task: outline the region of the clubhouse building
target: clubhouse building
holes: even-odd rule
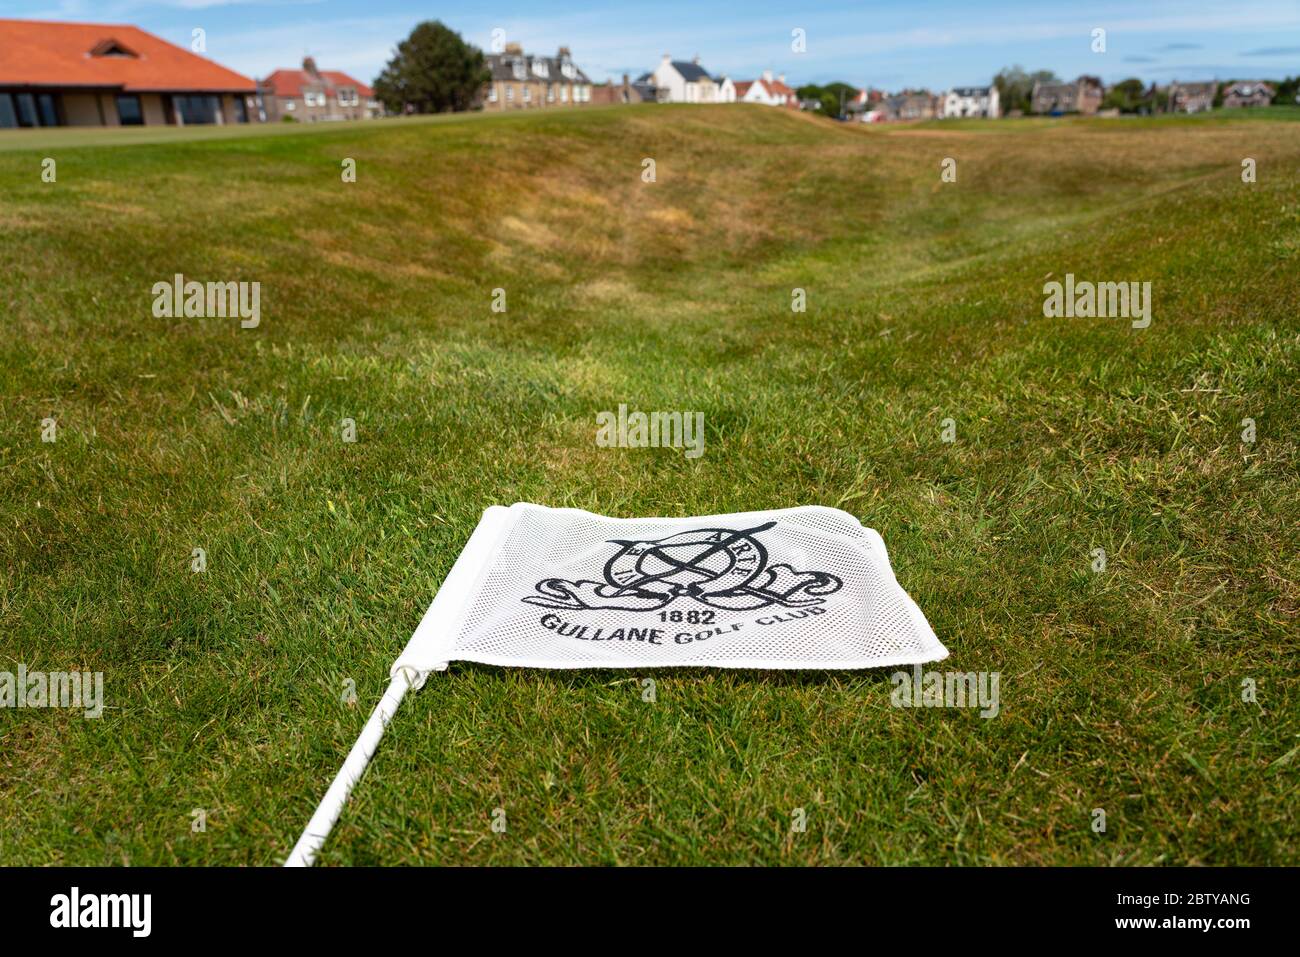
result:
[[[255,81],[133,26],[0,19],[0,129],[17,127],[235,124],[259,119]]]

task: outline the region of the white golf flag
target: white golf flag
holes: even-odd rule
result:
[[[488,508],[391,671],[391,682],[288,859],[288,867],[311,864],[373,754],[387,724],[408,689],[421,687],[430,673],[458,660],[505,666],[548,668],[644,668],[681,666],[787,669],[850,669],[919,664],[948,656],[921,612],[895,579],[881,536],[841,510],[816,506],[692,518],[614,519],[579,510],[519,504]]]
[[[537,668],[639,668],[669,666],[805,669],[846,669],[917,664],[948,656],[921,612],[896,581],[881,537],[845,512],[817,506],[693,518],[614,519],[582,511],[520,504],[490,507],[391,672],[407,671],[414,682],[454,660]]]

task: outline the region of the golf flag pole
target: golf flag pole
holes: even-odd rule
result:
[[[388,724],[411,685],[407,672],[404,668],[391,681],[355,743],[285,863],[285,867],[309,867],[337,821],[355,785],[359,781],[375,752]]]
[[[455,610],[465,602],[476,577],[488,559],[488,554],[510,512],[499,505],[488,509],[451,569],[423,617],[403,654],[416,647],[435,657],[425,665],[417,667],[399,660],[392,666],[390,683],[285,863],[286,867],[310,867],[342,812],[352,791],[373,756],[386,729],[407,691],[422,688],[430,673],[447,669],[452,646]]]

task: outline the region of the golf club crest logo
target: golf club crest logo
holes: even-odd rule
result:
[[[769,554],[757,537],[775,526],[776,521],[745,529],[702,528],[676,533],[661,539],[608,541],[619,549],[604,565],[603,582],[549,578],[536,584],[537,594],[522,598],[524,602],[549,608],[576,610],[597,609],[631,611],[656,611],[678,600],[691,600],[718,610],[747,611],[776,605],[793,609],[818,605],[844,585],[840,578],[822,571],[796,571],[790,564],[768,564]]]

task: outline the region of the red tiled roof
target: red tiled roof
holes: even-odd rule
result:
[[[743,97],[748,91],[753,84],[754,81],[739,81],[734,83],[736,94],[738,99]]]
[[[0,19],[0,86],[110,87],[131,91],[158,91],[253,92],[256,87],[251,79],[133,26]],[[107,56],[101,54],[116,45],[131,56]]]
[[[312,81],[305,70],[277,70],[263,81],[264,85],[271,88],[275,95],[290,97],[301,97],[303,85],[313,86]],[[320,76],[325,82],[326,88],[330,90],[341,87],[355,87],[360,96],[369,98],[374,96],[372,88],[339,71],[320,71]]]

